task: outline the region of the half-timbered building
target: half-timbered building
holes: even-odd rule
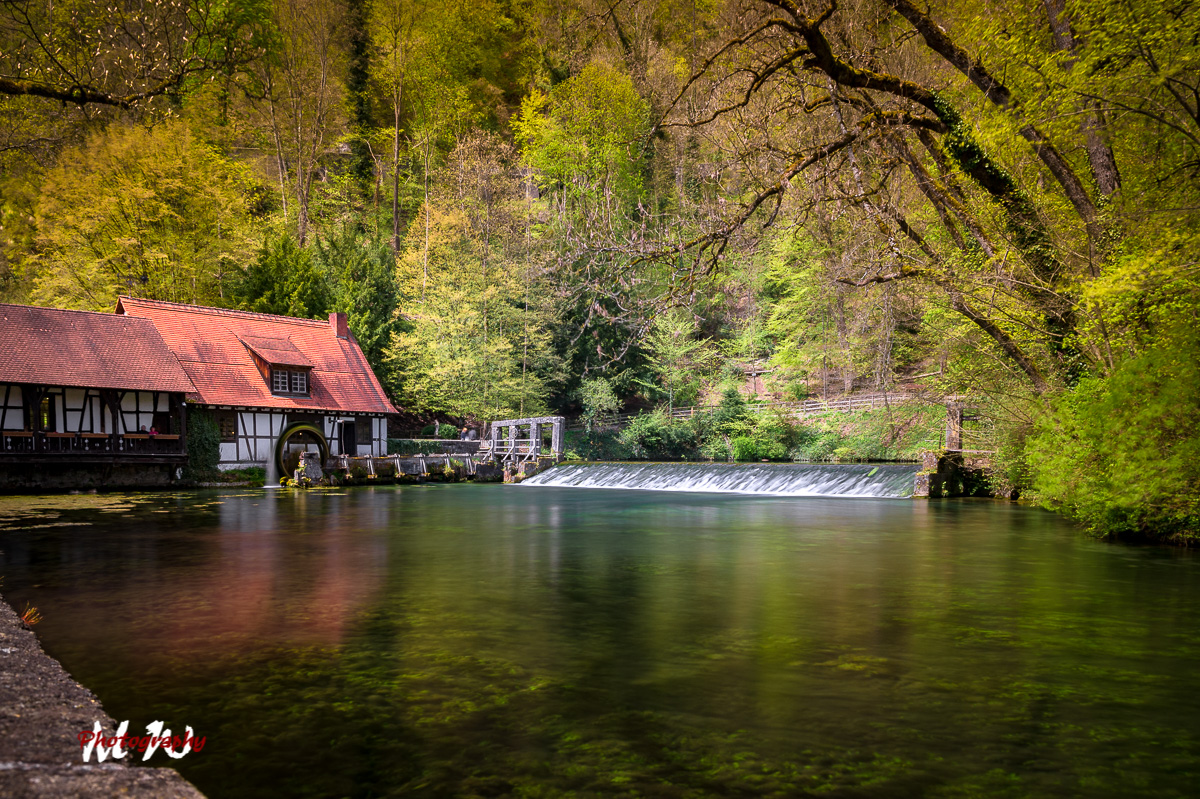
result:
[[[195,387],[188,396],[188,404],[212,415],[220,428],[221,468],[263,466],[283,468],[289,454],[302,449],[317,449],[324,455],[386,455],[386,416],[395,412],[348,326],[345,313],[330,314],[328,321],[298,318],[122,297],[116,306],[118,315],[146,320],[154,326]]]
[[[186,461],[186,396],[194,387],[150,320],[100,313],[0,304],[0,464],[4,475],[20,475],[30,467],[93,465],[166,465],[169,473]]]

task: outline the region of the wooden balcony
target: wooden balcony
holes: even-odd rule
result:
[[[48,463],[83,462],[110,463],[117,462],[182,463],[186,460],[185,443],[182,436],[166,434],[130,433],[126,434],[5,431],[0,433],[0,460],[7,462]]]

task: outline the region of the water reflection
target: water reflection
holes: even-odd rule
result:
[[[856,795],[1186,795],[1200,763],[1195,744],[1200,705],[1188,686],[1200,644],[1195,557],[1186,552],[1116,547],[1089,541],[1047,513],[988,502],[785,499],[635,492],[445,486],[338,491],[128,495],[89,505],[43,499],[0,499],[0,567],[11,602],[33,601],[47,618],[38,630],[50,651],[133,727],[162,716],[210,734],[205,752],[177,764],[211,796],[554,795],[786,795],[839,792]]]

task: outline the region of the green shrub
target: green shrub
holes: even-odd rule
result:
[[[577,396],[583,408],[583,418],[586,431],[590,433],[604,416],[617,411],[622,407],[622,403],[615,393],[610,382],[602,378],[594,378],[582,381]]]
[[[757,453],[760,460],[782,461],[787,459],[789,451],[788,447],[780,441],[774,440],[766,440],[756,439]]]
[[[1162,344],[1124,362],[1106,379],[1088,378],[1058,398],[1025,442],[1024,453],[1035,500],[1078,519],[1097,535],[1189,543],[1200,541],[1200,391],[1200,331],[1193,325],[1183,325],[1167,334]]]
[[[797,444],[791,449],[791,455],[794,460],[813,461],[829,460],[841,437],[832,432],[822,432],[814,428],[802,427],[801,432],[797,437]]]
[[[696,448],[696,437],[692,426],[685,421],[677,421],[667,416],[665,412],[658,410],[651,413],[639,414],[619,433],[619,441],[626,449],[629,457],[636,459],[661,460],[695,459],[697,455]]]
[[[759,459],[758,454],[758,446],[756,440],[750,436],[738,436],[731,439],[731,446],[733,454],[733,458],[737,461],[755,461]]]
[[[423,437],[434,437],[444,439],[457,439],[459,435],[459,429],[452,424],[444,423],[427,425],[421,429],[419,435]]]
[[[188,461],[184,469],[184,479],[191,481],[203,481],[216,479],[219,475],[217,467],[220,460],[220,431],[217,422],[209,414],[196,410],[188,416],[186,433],[187,439]]]
[[[908,459],[914,461],[922,450],[930,447],[944,422],[944,408],[933,406],[910,406],[849,414],[833,412],[796,422],[774,409],[761,414],[749,410],[735,389],[728,389],[717,408],[685,420],[674,420],[661,411],[639,414],[621,432],[568,433],[567,446],[571,457],[593,460],[646,459],[650,460],[703,459],[723,462],[732,459],[743,461]]]
[[[723,438],[715,437],[708,439],[702,443],[699,449],[700,456],[705,459],[717,462],[726,462],[730,460],[731,456],[730,446]]]
[[[806,382],[802,380],[797,380],[788,383],[784,391],[784,400],[794,402],[802,402],[806,400],[811,396]]]
[[[713,412],[713,421],[717,430],[729,435],[737,431],[748,420],[748,413],[745,402],[736,387],[730,386],[723,391],[722,398],[717,407]]]
[[[266,476],[266,470],[261,467],[248,467],[246,468],[229,470],[217,472],[217,477],[221,482],[232,483],[249,483],[252,485],[262,486],[265,482]]]
[[[792,427],[789,439],[784,439],[793,460],[819,461],[835,459],[842,460],[917,460],[921,451],[940,447],[940,435],[945,423],[945,410],[943,406],[923,405],[908,405],[849,413],[829,412],[808,417]]]
[[[578,454],[582,459],[598,461],[613,460],[626,460],[631,458],[629,451],[621,441],[619,431],[573,431],[567,433],[566,440],[567,448]]]

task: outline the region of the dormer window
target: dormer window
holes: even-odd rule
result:
[[[271,369],[272,375],[272,393],[277,394],[309,396],[309,386],[308,375],[306,371],[288,369],[273,365]]]
[[[309,373],[314,365],[295,345],[289,338],[272,338],[246,335],[238,337],[251,355],[258,369],[275,395],[306,397],[310,396],[311,387]]]

